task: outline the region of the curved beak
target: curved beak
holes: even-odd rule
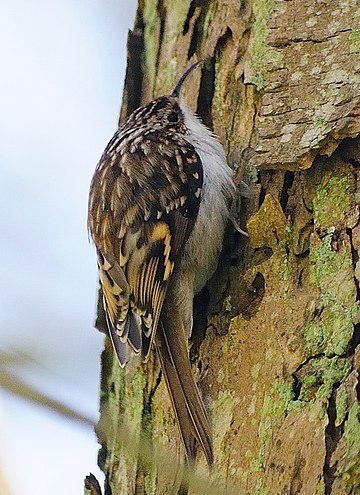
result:
[[[184,82],[191,73],[198,67],[203,64],[204,61],[198,61],[191,65],[180,78],[173,91],[171,94],[171,96],[176,98],[179,97],[180,91],[182,86]]]

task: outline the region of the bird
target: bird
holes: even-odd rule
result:
[[[232,170],[228,165],[223,147],[213,132],[187,106],[180,94],[184,82],[195,69],[201,65],[202,61],[193,64],[183,73],[171,94],[159,97],[133,111],[119,127],[105,149],[97,166],[91,182],[88,206],[88,229],[97,252],[98,267],[108,330],[120,367],[124,367],[132,355],[141,355],[145,362],[154,348],[158,356],[183,441],[186,459],[190,465],[194,462],[198,446],[202,448],[209,467],[214,461],[211,422],[191,369],[188,347],[193,325],[193,297],[202,290],[217,268],[222,247],[225,230],[231,218],[231,209],[236,191]]]

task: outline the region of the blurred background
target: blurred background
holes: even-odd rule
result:
[[[98,159],[117,126],[126,62],[126,33],[134,23],[136,0],[13,0],[1,4],[0,153],[1,262],[0,274],[0,372],[3,386],[0,390],[0,477],[0,495],[77,495],[83,493],[83,478],[90,471],[103,480],[97,465],[98,442],[91,426],[68,419],[48,409],[24,400],[10,392],[4,384],[17,387],[17,380],[64,404],[95,423],[98,417],[99,373],[103,336],[93,329],[96,305],[97,277],[94,250],[87,239],[86,214],[89,184]]]

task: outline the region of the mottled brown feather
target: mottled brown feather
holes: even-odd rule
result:
[[[100,279],[102,284],[105,310],[112,339],[122,367],[129,356],[124,350],[119,351],[120,343],[130,344],[134,352],[140,352],[147,357],[155,334],[168,285],[177,260],[191,232],[198,212],[203,176],[201,161],[193,146],[186,140],[186,128],[182,120],[181,110],[173,97],[163,97],[135,111],[114,136],[108,145],[98,165],[93,178],[90,191],[88,226],[98,252]],[[167,128],[165,124],[168,115],[175,112],[179,121]],[[147,119],[144,128],[144,115]],[[120,342],[114,342],[119,337]]]

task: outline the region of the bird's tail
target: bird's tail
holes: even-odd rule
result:
[[[190,364],[186,335],[182,319],[175,307],[168,310],[164,307],[159,325],[157,330],[155,339],[157,352],[160,359],[162,371],[163,371],[184,444],[188,463],[192,465],[195,458],[196,444],[199,443],[204,452],[209,467],[213,464],[213,455],[211,425],[203,402],[193,376]]]

